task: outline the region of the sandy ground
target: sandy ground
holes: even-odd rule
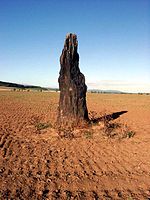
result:
[[[12,88],[0,86],[0,92],[5,91],[12,91],[14,89]]]
[[[95,111],[98,117],[104,113],[109,114],[113,112],[129,111],[114,121],[124,124],[128,124],[131,130],[136,133],[133,137],[120,139],[107,137],[100,128],[101,124],[94,126],[87,130],[82,130],[78,136],[72,139],[66,138],[60,138],[53,127],[57,116],[58,93],[22,92],[0,92],[0,199],[40,199],[82,199],[96,199],[125,199],[129,200],[136,199],[150,199],[150,111],[150,95],[119,95],[89,94],[87,99],[89,112]],[[47,127],[41,129],[41,124],[47,124]]]

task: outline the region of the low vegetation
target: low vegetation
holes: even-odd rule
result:
[[[34,126],[36,127],[38,131],[51,127],[53,126],[49,123],[40,123],[42,122],[38,123]]]

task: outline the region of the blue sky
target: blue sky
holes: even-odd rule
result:
[[[111,89],[118,89],[123,91],[138,92],[150,92],[150,0],[75,0],[77,1],[69,0],[28,0],[24,1],[18,0],[0,0],[0,80],[20,83],[54,87],[58,86],[57,81],[60,67],[59,58],[63,47],[66,34],[70,32],[77,34],[79,43],[80,67],[81,71],[85,75],[88,88]]]

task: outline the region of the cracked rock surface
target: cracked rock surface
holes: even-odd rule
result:
[[[59,82],[60,96],[59,102],[58,115],[57,124],[61,127],[73,127],[78,126],[87,121],[88,121],[88,112],[86,104],[86,95],[87,87],[85,83],[85,79],[84,75],[80,72],[79,65],[79,55],[77,51],[78,45],[77,36],[74,34],[69,33],[66,37],[66,38],[60,59],[60,67],[61,65],[60,73],[58,81]]]

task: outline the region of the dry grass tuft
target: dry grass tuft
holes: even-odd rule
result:
[[[109,138],[115,138],[119,139],[130,138],[134,137],[135,133],[130,127],[126,124],[121,123],[118,119],[115,119],[109,115],[105,112],[102,113],[101,116],[98,117],[98,114],[95,112],[90,112],[90,118],[92,127],[94,125],[98,125],[101,129],[102,132],[104,136],[107,136]],[[93,134],[92,135],[93,137]]]

